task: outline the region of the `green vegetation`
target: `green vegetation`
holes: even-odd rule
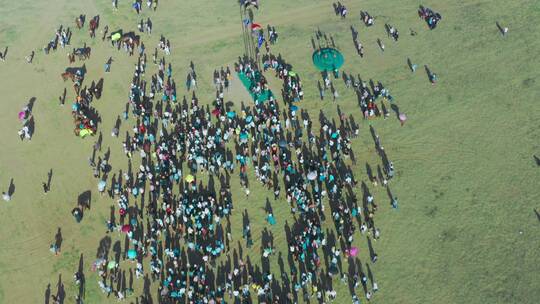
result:
[[[361,122],[360,136],[352,141],[358,164],[352,167],[358,180],[366,182],[380,206],[375,218],[382,238],[373,244],[380,259],[371,269],[380,289],[372,303],[536,303],[540,297],[540,222],[533,210],[540,209],[540,169],[532,155],[540,156],[540,62],[537,57],[540,46],[540,7],[537,0],[508,1],[432,0],[424,4],[442,13],[441,24],[431,32],[416,13],[420,1],[341,1],[350,11],[345,21],[334,15],[331,0],[261,1],[261,9],[254,14],[258,23],[275,25],[281,38],[271,51],[282,54],[302,79],[305,95],[299,106],[315,118],[322,109],[327,117],[337,118],[337,106]],[[92,104],[102,116],[103,152],[110,146],[113,170],[128,168],[120,142],[134,121],[123,122],[120,139],[109,136],[117,116],[123,113],[135,60],[100,40],[102,28],[134,30],[140,18],[151,17],[154,24],[153,36],[141,35],[151,54],[162,33],[171,41],[173,74],[179,85],[179,100],[186,92],[183,83],[191,60],[195,63],[199,77],[197,94],[202,103],[209,103],[216,98],[211,75],[215,68],[232,64],[243,51],[239,10],[236,1],[161,1],[156,13],[145,10],[138,17],[130,8],[130,1],[120,1],[120,11],[113,11],[109,1],[19,0],[0,5],[0,51],[9,46],[7,62],[0,62],[0,190],[5,192],[12,177],[17,188],[10,202],[0,201],[0,303],[42,303],[47,283],[54,293],[59,274],[67,288],[67,303],[72,303],[76,290],[72,279],[82,252],[87,283],[86,303],[117,303],[113,297],[107,299],[96,284],[98,276],[90,271],[113,201],[97,194],[97,184],[87,163],[95,138],[80,139],[74,135],[70,104],[75,97],[70,82],[63,82],[60,75],[68,65],[66,53],[70,48],[45,55],[42,50],[60,24],[73,29],[72,48],[85,42],[92,47],[92,57],[85,62],[88,71],[87,82],[105,78],[103,97]],[[341,71],[382,82],[390,90],[396,104],[409,118],[402,128],[394,115],[364,122],[353,90],[347,89],[342,81],[335,81],[340,97],[335,105],[328,97],[321,102],[316,86],[321,74],[313,65],[310,40],[317,28],[331,35],[346,59]],[[242,211],[248,210],[255,246],[244,251],[255,265],[261,262],[260,237],[264,227],[272,231],[277,252],[288,252],[283,226],[293,221],[287,201],[272,201],[273,194],[257,183],[251,171],[251,194],[248,199],[242,191],[233,192],[235,210],[231,219],[234,243],[242,243]],[[375,169],[380,162],[368,128],[373,125],[398,172],[389,186],[399,198],[399,210],[392,210],[385,188],[367,182],[366,163]],[[37,129],[32,141],[19,141],[17,114],[31,97],[37,97],[33,110]],[[90,40],[87,30],[76,30],[74,20],[81,12],[89,19],[99,13],[102,22],[95,41]],[[70,214],[80,193],[92,190],[92,206],[79,225]],[[239,109],[241,101],[251,104],[252,100],[237,78],[231,91],[224,96]],[[55,257],[48,249],[59,226],[64,236],[61,255]],[[357,29],[366,53],[363,59],[356,54],[351,37],[350,25]],[[347,286],[335,278],[334,287],[339,294],[335,303],[351,303]],[[369,262],[366,238],[358,233],[355,238],[363,265]],[[277,225],[268,227],[263,210],[267,196],[271,200]],[[368,10],[375,18],[375,26],[366,29],[359,17],[359,10]],[[401,31],[398,43],[388,38],[383,25],[388,22]],[[51,192],[44,196],[41,185],[51,167],[54,171]],[[422,66],[426,65],[439,76],[439,82],[432,87]],[[280,92],[281,83],[269,72],[267,77],[274,92]],[[102,64],[113,55],[112,73],[105,75]],[[494,22],[509,26],[509,33],[503,38]],[[67,87],[66,106],[60,107],[57,99]],[[277,254],[270,259],[273,273],[279,273]],[[35,50],[34,64],[26,64],[24,57]],[[413,74],[407,65],[407,58],[420,67]],[[376,44],[378,37],[386,44],[384,54]],[[136,296],[142,289],[142,280],[135,280]],[[123,242],[123,236],[112,234],[113,242]],[[232,180],[233,189],[240,189],[237,177]],[[157,71],[149,59],[149,73]],[[128,261],[122,267],[134,267]],[[409,35],[410,28],[418,35]]]

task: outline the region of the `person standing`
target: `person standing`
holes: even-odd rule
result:
[[[4,201],[9,202],[11,199],[11,195],[9,193],[3,192],[2,193],[2,197]]]
[[[35,53],[36,52],[32,51],[31,54],[25,57],[26,61],[31,64],[33,60]]]
[[[109,57],[109,58],[105,64],[105,72],[108,73],[110,72],[110,68],[113,61],[112,57]]]

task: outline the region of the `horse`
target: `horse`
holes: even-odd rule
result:
[[[68,78],[71,79],[74,83],[75,79],[75,75],[76,77],[75,73],[74,73],[70,71],[67,71],[61,74],[62,79],[63,77],[64,83]]]
[[[85,19],[85,15],[81,15],[75,19],[75,22],[78,29],[81,29],[84,25]]]
[[[89,23],[89,33],[91,38],[94,38],[95,36],[95,32],[96,30],[99,26],[99,16],[96,16],[92,18],[92,19]]]
[[[74,82],[78,80],[81,81],[84,77],[85,72],[86,74],[86,69],[84,65],[83,67],[79,68],[75,68],[69,67],[71,68],[66,68],[65,72],[60,75],[63,79],[65,82],[67,79],[71,79]]]
[[[68,53],[67,55],[68,57],[69,63],[71,64],[75,62],[75,55],[73,54]]]
[[[132,32],[122,35],[121,42],[130,45],[133,49],[135,46],[138,47],[140,43],[140,36],[138,35],[136,35]]]
[[[79,60],[82,60],[89,59],[91,54],[91,48],[89,47],[85,47],[81,48],[75,49],[73,51],[73,55],[77,55],[79,58]]]

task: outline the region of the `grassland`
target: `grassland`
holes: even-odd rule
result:
[[[332,35],[346,59],[343,71],[382,81],[390,90],[400,108],[409,118],[404,128],[394,119],[370,121],[380,135],[385,148],[398,170],[390,188],[400,199],[399,211],[391,210],[385,191],[370,185],[382,207],[376,218],[383,236],[374,244],[381,260],[371,267],[381,289],[372,302],[377,303],[536,303],[540,297],[540,223],[533,210],[540,209],[540,170],[532,156],[540,154],[540,62],[537,55],[540,48],[540,4],[535,0],[512,1],[394,1],[341,1],[349,7],[350,16],[342,21],[333,14],[330,0],[263,1],[255,19],[260,23],[276,25],[281,38],[273,50],[281,53],[303,78],[306,96],[300,107],[309,110],[313,118],[321,108],[330,118],[337,115],[336,104],[318,99],[317,82],[320,76],[311,64],[311,37],[317,28]],[[74,28],[74,17],[82,13],[90,17],[100,13],[102,26],[108,24],[110,28],[136,29],[138,18],[125,1],[120,1],[120,11],[113,11],[109,1],[39,1],[21,0],[0,6],[0,50],[9,45],[7,62],[0,62],[0,188],[4,191],[12,177],[16,186],[12,201],[0,203],[0,303],[41,303],[48,283],[54,292],[60,274],[71,304],[76,288],[71,277],[76,270],[82,253],[87,277],[86,303],[112,303],[116,300],[103,297],[89,268],[104,232],[111,201],[97,194],[96,182],[87,164],[94,139],[81,140],[73,135],[69,104],[64,107],[58,106],[58,98],[66,85],[59,76],[68,63],[65,49],[44,56],[41,49],[61,23]],[[213,99],[212,70],[231,63],[243,52],[239,12],[235,1],[189,1],[162,1],[156,13],[143,11],[142,17],[150,16],[154,23],[154,35],[142,38],[149,50],[155,46],[161,33],[171,40],[174,77],[181,83],[192,59],[200,75],[199,96],[206,103]],[[71,44],[76,46],[86,42],[93,48],[92,58],[86,62],[89,81],[105,77],[104,97],[93,105],[102,115],[103,147],[111,149],[111,163],[114,169],[127,167],[120,140],[108,136],[116,118],[123,110],[135,59],[113,49],[98,39],[91,41],[86,31],[75,31]],[[234,193],[236,211],[232,219],[236,242],[240,237],[241,210],[248,209],[256,242],[266,224],[261,211],[270,193],[255,184],[249,201],[242,193]],[[361,136],[353,142],[358,161],[354,169],[358,179],[366,180],[366,162],[375,167],[379,161],[366,122],[361,125]],[[36,122],[36,132],[31,142],[21,142],[17,136],[17,113],[31,97],[37,97],[33,111]],[[279,224],[272,228],[278,250],[287,252],[282,224],[291,218],[286,202],[274,202],[273,207]],[[69,213],[80,193],[92,189],[92,207],[81,224],[76,224]],[[443,14],[441,25],[432,32],[415,14],[419,4],[432,7]],[[354,93],[338,83],[341,111],[361,117]],[[406,63],[407,57],[421,66],[425,64],[438,74],[440,82],[431,87],[423,70],[411,74]],[[349,28],[352,24],[358,29],[367,55],[362,59],[356,56]],[[59,226],[64,236],[61,255],[56,257],[47,250]],[[386,21],[400,29],[402,37],[396,44],[387,38],[383,25]],[[376,17],[376,26],[367,30],[359,20],[359,10],[367,10]],[[52,191],[43,196],[41,185],[51,167],[53,171]],[[349,303],[347,287],[336,282],[339,297],[337,303]],[[356,242],[361,249],[361,261],[368,262],[365,238],[358,236]],[[110,75],[103,74],[103,64],[110,55],[115,59]],[[510,27],[509,34],[502,38],[495,25],[496,20]],[[249,101],[246,93],[235,89],[228,99]],[[254,261],[259,261],[259,247],[246,251]],[[36,50],[34,64],[27,64],[23,57]],[[387,47],[383,55],[375,44],[380,37]],[[275,257],[271,266],[275,273],[279,269]],[[409,27],[418,32],[417,36],[408,36]],[[122,135],[132,123],[124,123],[121,130]],[[270,79],[275,89],[279,87],[278,80]],[[68,86],[68,101],[75,96]]]

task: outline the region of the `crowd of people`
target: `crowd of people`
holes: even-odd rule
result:
[[[225,95],[235,78],[228,66],[215,69],[213,74],[216,96],[211,104],[200,102],[197,93],[197,74],[194,63],[190,64],[186,79],[186,90],[192,95],[179,98],[171,62],[159,54],[170,55],[170,42],[162,34],[152,56],[152,66],[147,63],[147,51],[139,36],[119,31],[109,34],[106,26],[102,40],[109,38],[113,46],[138,58],[131,79],[125,111],[119,115],[111,135],[118,138],[122,120],[131,125],[122,144],[129,168],[113,171],[108,161],[110,151],[95,163],[95,152],[101,149],[101,134],[89,163],[98,182],[98,192],[114,201],[109,218],[104,224],[106,231],[91,269],[98,274],[98,285],[103,293],[123,300],[135,293],[132,284],[132,271],[144,286],[140,299],[145,304],[152,296],[150,284],[158,284],[158,296],[163,302],[222,303],[227,296],[236,303],[249,303],[255,298],[266,303],[297,303],[299,299],[329,302],[337,298],[335,279],[348,286],[353,303],[360,303],[361,297],[371,301],[379,287],[369,267],[380,259],[372,243],[380,238],[382,232],[374,218],[381,208],[368,185],[355,175],[356,157],[352,143],[361,133],[353,114],[344,113],[336,103],[338,117],[329,117],[321,110],[316,119],[300,106],[304,96],[301,78],[281,55],[273,55],[267,42],[262,58],[239,57],[233,71],[251,81],[249,89],[255,102],[236,104],[225,99]],[[90,104],[102,96],[103,79],[83,88],[86,68],[69,68],[62,76],[74,80],[76,97],[72,105],[75,134],[82,137],[97,134],[100,116]],[[347,87],[355,91],[364,118],[388,114],[385,103],[393,103],[393,98],[381,82],[367,81],[343,72],[342,77]],[[254,236],[247,208],[242,212],[235,201],[242,192],[248,198],[254,183],[259,183],[276,201],[285,200],[292,216],[283,219],[274,214],[270,199],[266,200],[265,215],[255,220],[267,222],[270,226]],[[382,164],[374,173],[369,168],[368,175],[372,187],[386,186],[392,209],[398,209],[398,200],[390,191],[390,181],[395,175],[395,169],[372,126],[370,131]],[[51,49],[69,44],[71,32],[61,27],[46,48]],[[329,89],[337,102],[339,95],[330,75],[326,71],[319,87],[321,100]],[[360,262],[356,245],[359,238],[366,239],[371,264]],[[281,84],[281,94],[278,98],[270,92],[267,76],[270,69]],[[287,251],[281,252],[274,243],[277,222],[283,227]],[[242,250],[260,244],[262,263],[256,265]],[[232,214],[241,211],[243,220],[241,233],[233,231]],[[83,201],[72,210],[73,217],[81,224],[86,205]],[[31,104],[22,110],[19,117],[25,127],[32,119]],[[124,248],[113,248],[114,255],[109,253],[111,237],[126,239]],[[278,36],[276,29],[268,24],[267,31],[269,44],[275,44]],[[152,21],[138,23],[139,32],[152,33]],[[84,285],[83,269],[73,275],[76,285]],[[345,18],[348,10],[339,2],[335,5],[336,13]],[[399,36],[397,29],[387,24],[388,33],[397,41]],[[363,11],[362,20],[369,26],[373,25],[373,17]],[[363,49],[352,29],[357,52],[363,57]],[[49,248],[55,254],[60,254],[60,246],[57,242]],[[134,1],[133,8],[139,13],[142,8],[142,1]],[[426,67],[431,82],[435,83],[437,76]],[[31,130],[20,132],[21,138],[31,138]],[[278,260],[279,272],[269,266],[274,259]],[[155,9],[158,1],[148,0],[147,7]],[[105,71],[110,72],[111,56],[105,65]],[[9,200],[8,194],[3,193],[4,200]],[[83,303],[80,293],[76,300]],[[240,234],[245,244],[239,242]]]
[[[233,78],[229,67],[213,71],[216,97],[212,105],[201,105],[195,92],[197,75],[192,62],[187,76],[186,90],[193,90],[190,101],[185,96],[179,100],[171,64],[164,57],[158,60],[157,48],[152,59],[158,71],[147,78],[146,51],[140,48],[129,91],[129,101],[122,116],[126,121],[132,116],[133,128],[122,143],[129,165],[128,170],[115,172],[108,182],[110,173],[95,176],[99,179],[100,193],[106,191],[116,203],[106,224],[107,233],[124,234],[129,241],[122,256],[109,257],[107,248],[99,250],[93,269],[100,275],[99,286],[105,294],[114,294],[120,301],[134,291],[125,284],[125,272],[120,265],[122,260],[131,260],[135,266],[135,276],[148,284],[152,281],[159,282],[159,298],[200,302],[219,302],[227,295],[239,303],[257,297],[260,301],[294,303],[301,297],[306,300],[330,301],[338,296],[331,279],[336,276],[350,288],[353,303],[360,303],[356,288],[362,284],[365,298],[370,299],[379,288],[369,269],[369,277],[362,268],[354,242],[355,236],[367,234],[371,263],[379,260],[370,240],[380,238],[380,230],[375,224],[374,216],[378,207],[367,185],[357,180],[350,165],[357,163],[351,143],[360,130],[352,115],[348,116],[338,108],[338,120],[326,117],[322,110],[315,125],[310,115],[296,104],[303,99],[302,83],[299,76],[283,58],[267,52],[263,57],[261,71],[257,62],[247,57],[240,57],[234,71],[245,74],[251,81],[251,93],[259,94],[269,89],[264,73],[271,69],[282,82],[282,103],[273,95],[250,106],[242,103],[239,112],[223,97]],[[256,271],[248,257],[244,257],[232,243],[234,236],[230,218],[234,210],[232,187],[235,172],[246,196],[250,196],[250,176],[272,193],[275,200],[285,198],[295,222],[284,224],[288,250],[289,269],[275,276],[268,263],[276,254],[272,233],[264,229],[261,242],[262,267]],[[348,88],[352,82],[360,98],[363,111],[367,116],[376,114],[375,99],[382,96],[391,100],[388,90],[379,83],[356,81],[350,74],[347,78]],[[379,178],[385,188],[395,172],[376,135],[376,147],[387,166],[373,181]],[[245,209],[242,236],[248,248],[255,245],[248,214]],[[282,219],[276,218],[268,201],[265,220],[272,226]],[[218,257],[231,252],[238,257],[225,263]],[[344,259],[352,266],[348,271],[340,269]],[[162,37],[159,46],[166,53],[167,40]],[[324,228],[323,223],[330,220],[336,230]],[[77,221],[83,219],[78,208],[74,213]],[[152,297],[146,288],[140,299]],[[362,199],[356,197],[356,188],[362,189]],[[328,207],[332,218],[327,219],[324,212]],[[397,197],[391,203],[397,209]],[[112,135],[118,136],[116,125]]]
[[[366,276],[360,267],[350,271],[350,280],[340,266],[343,258],[360,265],[353,254],[356,250],[353,244],[358,222],[363,234],[368,231],[376,240],[381,232],[375,225],[374,217],[377,207],[366,186],[362,187],[364,199],[357,200],[354,189],[359,185],[348,162],[355,160],[351,142],[359,133],[359,127],[353,119],[340,112],[339,123],[319,113],[320,129],[316,130],[308,112],[290,106],[294,99],[284,100],[284,106],[274,98],[250,106],[242,104],[239,114],[224,100],[222,80],[230,78],[230,71],[223,69],[214,73],[217,95],[212,107],[201,105],[194,91],[191,100],[177,100],[171,65],[162,58],[148,88],[144,72],[146,68],[145,54],[141,54],[134,72],[128,102],[134,122],[133,131],[122,143],[130,164],[140,164],[138,169],[113,174],[108,192],[116,201],[107,225],[107,232],[125,234],[130,243],[125,252],[136,265],[136,278],[159,280],[159,297],[171,299],[186,299],[196,302],[220,301],[226,294],[240,302],[256,297],[263,301],[293,303],[299,297],[331,300],[337,296],[330,277],[340,274],[343,282],[352,286],[351,292],[356,296],[354,278]],[[263,262],[262,269],[255,272],[250,260],[242,257],[215,267],[218,257],[232,250],[235,255],[239,254],[232,244],[233,236],[230,217],[234,210],[231,176],[236,173],[247,197],[250,192],[249,176],[254,175],[256,180],[271,191],[276,199],[285,198],[295,220],[291,225],[285,223],[290,269],[275,277],[267,262]],[[101,277],[99,284],[104,293],[113,293],[121,300],[130,292],[128,288],[118,288],[123,277],[119,257],[110,259],[104,250],[94,264]],[[269,64],[283,81],[285,90],[295,89],[289,66],[280,58]],[[267,261],[275,256],[272,238],[268,231],[263,231],[262,256]],[[261,73],[256,62],[242,57],[235,67],[240,70]],[[329,229],[324,230],[325,208],[329,208],[339,238]],[[242,234],[248,248],[254,244],[249,221],[245,219]],[[379,288],[372,280],[372,288],[365,287],[367,298]],[[278,220],[270,210],[266,219],[272,225]],[[208,182],[197,179],[202,172],[209,174]],[[377,255],[370,245],[372,263],[377,262]],[[196,72],[192,63],[190,73]],[[147,259],[150,270],[145,269]]]

